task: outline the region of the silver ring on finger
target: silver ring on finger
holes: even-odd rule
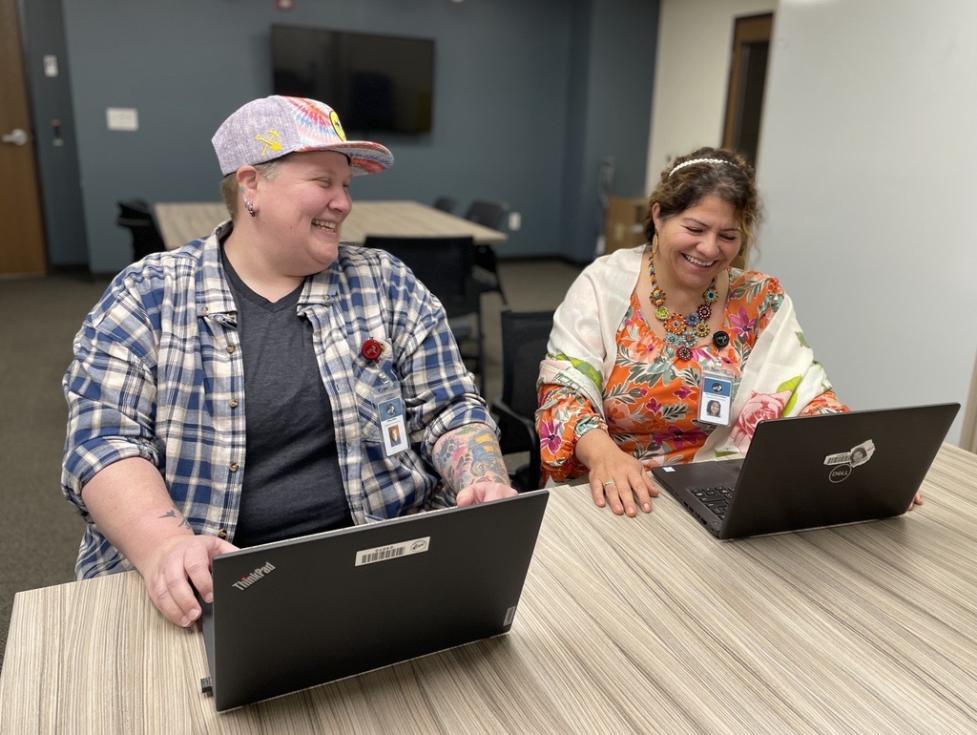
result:
[[[610,480],[602,482],[603,487],[607,488],[605,487],[613,486],[616,484],[614,480]]]

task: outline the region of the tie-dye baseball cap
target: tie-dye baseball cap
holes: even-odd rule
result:
[[[220,126],[211,140],[223,175],[233,173],[241,166],[267,162],[295,152],[327,150],[347,154],[354,174],[369,174],[379,172],[393,165],[393,155],[384,145],[369,141],[347,141],[337,113],[324,103],[311,99],[276,95],[257,99],[247,103],[230,115]]]

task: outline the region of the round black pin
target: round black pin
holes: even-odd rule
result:
[[[720,349],[725,348],[729,343],[730,339],[728,334],[724,331],[721,330],[714,332],[712,339],[715,346]]]

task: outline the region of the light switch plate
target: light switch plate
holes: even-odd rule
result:
[[[107,121],[108,129],[112,130],[127,131],[134,131],[138,130],[138,113],[136,109],[132,108],[107,108]]]

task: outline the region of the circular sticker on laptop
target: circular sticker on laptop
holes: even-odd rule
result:
[[[840,483],[849,477],[852,472],[852,465],[850,464],[835,465],[829,473],[828,478],[832,483]]]

